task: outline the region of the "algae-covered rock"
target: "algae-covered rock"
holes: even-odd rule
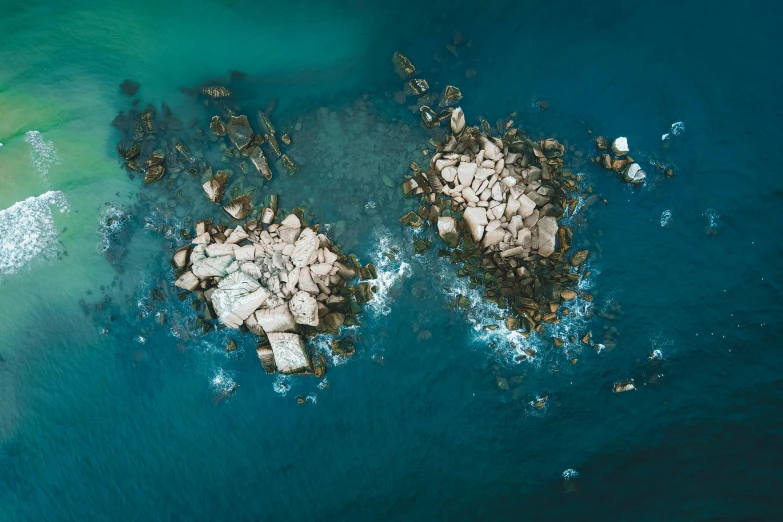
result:
[[[231,200],[228,204],[223,207],[226,212],[233,218],[237,220],[244,220],[252,209],[252,197],[248,194],[241,195]]]
[[[340,340],[334,339],[331,344],[333,354],[341,356],[351,357],[355,352],[355,347],[353,341],[346,339],[342,339]]]
[[[230,119],[226,129],[229,138],[236,147],[240,151],[246,148],[251,143],[254,134],[246,115],[241,115],[239,116],[232,116]]]

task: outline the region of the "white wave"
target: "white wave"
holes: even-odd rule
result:
[[[220,368],[219,368],[210,381],[210,385],[215,392],[225,394],[226,395],[236,389],[237,383],[229,373]]]
[[[288,383],[288,378],[284,375],[278,374],[274,382],[273,387],[274,391],[282,396],[286,395],[290,389],[290,385]]]
[[[143,337],[140,335],[139,335],[133,340],[140,344],[147,344],[147,339]]]
[[[567,469],[562,473],[562,477],[567,480],[578,478],[579,474],[576,470],[572,469]]]
[[[378,279],[371,281],[376,288],[372,299],[365,305],[375,316],[388,315],[391,311],[391,298],[388,292],[398,280],[411,274],[411,265],[402,259],[402,248],[387,231],[377,234],[377,249],[371,254],[371,258],[375,265],[378,273]]]
[[[661,227],[667,227],[670,223],[672,219],[672,212],[669,210],[665,210],[662,214],[660,219],[660,223]]]
[[[678,136],[682,134],[685,130],[685,123],[681,121],[672,124],[671,127],[670,132],[666,133],[662,135],[662,141],[664,141],[671,138],[671,136]]]
[[[55,255],[57,251],[58,232],[53,219],[52,206],[56,206],[62,214],[70,210],[67,199],[61,191],[50,191],[36,197],[31,197],[16,203],[10,207],[0,211],[0,276],[14,273],[27,265],[34,259],[38,257],[49,257]]]
[[[105,253],[109,248],[111,244],[111,236],[120,230],[127,223],[130,218],[128,213],[112,204],[108,204],[99,218],[99,226],[98,230],[102,240],[95,246],[100,253]]]
[[[703,214],[708,220],[709,224],[708,226],[714,228],[718,226],[718,221],[720,217],[719,213],[715,210],[710,208],[706,210]]]
[[[311,403],[314,404],[318,403],[317,402],[317,396],[313,393],[306,395],[306,400]]]
[[[30,159],[36,172],[42,181],[48,182],[48,175],[51,167],[59,163],[59,157],[52,141],[45,141],[41,133],[34,130],[26,133],[24,139],[30,146]]]

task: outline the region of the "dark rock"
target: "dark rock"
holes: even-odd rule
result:
[[[120,84],[120,88],[122,92],[126,95],[130,97],[134,96],[140,88],[140,84],[131,80],[127,79]]]
[[[233,142],[237,149],[241,151],[249,145],[253,139],[254,133],[246,116],[242,115],[238,116],[232,116],[226,128],[226,131],[231,141]]]
[[[341,356],[345,356],[349,357],[355,354],[355,348],[354,343],[350,340],[346,339],[338,340],[333,340],[331,345],[333,354]]]
[[[237,220],[244,220],[252,209],[252,197],[248,194],[244,194],[232,199],[227,205],[222,208],[233,218]]]
[[[148,168],[145,175],[144,183],[147,184],[159,181],[163,178],[165,172],[165,168],[161,165],[155,165]]]

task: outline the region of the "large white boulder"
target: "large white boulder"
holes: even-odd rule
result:
[[[484,234],[485,228],[488,222],[485,208],[477,207],[469,207],[464,211],[463,218],[468,227],[468,229],[476,242],[480,241]]]
[[[296,327],[296,323],[292,314],[287,304],[283,304],[272,308],[264,308],[257,311],[255,317],[257,322],[267,334],[278,332],[288,332],[295,331]]]
[[[470,186],[472,183],[476,172],[478,167],[477,163],[469,162],[461,162],[458,166],[457,176],[459,184],[463,186]]]
[[[236,271],[221,280],[217,288],[212,295],[212,303],[220,321],[231,328],[237,328],[266,301],[270,294],[254,279],[241,271]]]
[[[625,137],[619,137],[613,141],[611,145],[612,152],[617,156],[623,156],[629,153],[629,148],[627,140]]]
[[[484,150],[484,157],[492,160],[493,161],[497,161],[503,157],[503,153],[495,143],[483,136],[480,139],[482,149]]]
[[[643,183],[646,177],[646,174],[644,170],[642,170],[638,163],[631,163],[626,169],[624,173],[624,178],[627,182],[634,183]]]
[[[452,113],[450,122],[451,130],[454,135],[458,135],[464,130],[466,123],[464,113],[460,107],[456,107]]]
[[[225,277],[227,274],[227,268],[232,264],[234,260],[233,256],[227,256],[213,257],[205,258],[194,262],[191,268],[192,271],[195,276],[202,280],[211,277]]]
[[[519,208],[517,212],[522,218],[526,218],[532,214],[536,207],[536,203],[532,200],[525,194],[520,194],[517,199],[520,204]]]
[[[318,326],[319,322],[317,301],[307,291],[299,291],[293,296],[289,302],[289,308],[293,316],[295,323],[300,324],[314,326]]]
[[[278,371],[284,374],[304,371],[310,369],[310,363],[305,351],[305,347],[301,338],[298,334],[290,333],[270,333],[268,336],[269,342],[274,354],[274,358]]]
[[[449,246],[453,248],[459,244],[460,237],[457,225],[457,220],[453,217],[439,217],[437,222],[438,232],[440,236],[447,244]]]
[[[190,271],[187,271],[175,281],[175,286],[190,291],[194,290],[198,286],[200,282],[198,278]]]
[[[551,216],[547,216],[540,218],[537,224],[538,232],[539,249],[538,252],[542,257],[547,257],[554,253],[555,245],[555,240],[558,228],[557,222],[555,218]]]
[[[316,232],[311,228],[306,228],[301,233],[296,241],[293,252],[291,256],[291,260],[295,266],[300,267],[314,262],[317,257],[317,252],[319,245],[319,241]]]

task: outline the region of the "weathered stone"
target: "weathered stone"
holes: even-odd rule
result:
[[[454,86],[449,85],[444,88],[443,94],[442,92],[439,103],[439,107],[448,107],[456,104],[462,99],[462,95],[460,89]]]
[[[272,180],[272,173],[267,159],[263,151],[260,146],[255,146],[250,152],[249,157],[261,176],[268,180]]]
[[[319,326],[318,308],[316,300],[306,291],[298,291],[291,299],[288,304],[291,312],[296,323],[311,326]]]
[[[355,354],[355,348],[354,344],[351,340],[345,339],[338,340],[334,339],[331,344],[332,352],[334,355],[350,357]]]
[[[274,352],[269,344],[262,344],[257,347],[256,351],[265,373],[270,374],[274,374],[277,370],[275,361]]]
[[[322,321],[319,325],[319,331],[327,332],[336,334],[345,321],[345,315],[341,313],[337,312],[331,312],[323,317]]]
[[[221,170],[203,185],[203,189],[209,200],[217,204],[221,203],[224,193],[226,184],[229,178],[229,171]]]
[[[604,136],[599,136],[595,138],[596,148],[598,151],[607,150],[608,146],[608,139]]]
[[[466,186],[471,186],[478,168],[478,164],[471,162],[461,162],[458,167],[457,172],[457,177],[460,185]]]
[[[222,136],[226,134],[226,129],[224,124],[220,121],[219,116],[212,116],[210,124],[210,130],[217,136]]]
[[[628,165],[623,174],[623,178],[630,183],[639,184],[643,183],[646,177],[646,174],[644,170],[642,170],[638,163],[632,163]]]
[[[294,333],[269,333],[268,337],[274,356],[275,363],[279,372],[284,374],[297,373],[310,370],[310,362],[306,353],[304,344],[300,336]]]
[[[252,200],[249,194],[241,195],[233,199],[225,206],[223,208],[231,217],[237,220],[244,220],[252,209]]]
[[[175,281],[175,286],[189,291],[193,291],[200,283],[199,278],[190,271],[187,271]]]
[[[317,251],[319,244],[317,233],[311,228],[305,228],[298,237],[294,246],[294,250],[291,256],[291,260],[295,267],[300,267],[312,263],[317,256]]]
[[[223,278],[218,285],[218,289],[212,293],[212,303],[220,321],[231,328],[239,328],[248,317],[260,306],[266,301],[270,294],[267,290],[261,287],[257,281],[241,271],[236,271]]]
[[[412,79],[407,83],[410,92],[417,96],[421,96],[425,94],[429,91],[429,86],[426,80],[422,79]]]
[[[163,178],[165,171],[165,167],[161,165],[153,165],[146,169],[144,183],[147,184],[157,182]]]
[[[440,217],[437,222],[438,232],[440,236],[450,248],[455,248],[459,245],[460,237],[456,219],[452,217]]]
[[[620,393],[635,390],[634,379],[629,379],[631,380],[620,381],[614,384],[613,389],[614,393]]]
[[[234,261],[233,256],[223,256],[219,257],[209,257],[193,262],[191,269],[194,275],[203,280],[212,277],[224,277],[228,274],[227,269]]]
[[[556,219],[550,216],[540,218],[537,224],[539,239],[539,254],[543,257],[548,257],[554,252],[558,227]]]
[[[393,61],[396,70],[402,77],[406,77],[410,76],[415,73],[416,69],[410,60],[404,55],[396,51],[393,56]]]
[[[263,308],[258,310],[255,314],[256,321],[267,334],[278,332],[292,332],[296,330],[296,321],[287,304],[282,304],[271,308]]]
[[[536,204],[531,198],[524,194],[520,194],[517,200],[519,203],[519,209],[517,212],[520,217],[525,218],[531,215],[534,211],[536,207]]]
[[[477,207],[469,207],[464,211],[463,218],[473,238],[477,242],[483,238],[485,228],[488,223],[486,212],[483,208]]]
[[[589,250],[583,250],[575,252],[571,260],[571,266],[578,266],[584,263],[589,253]]]
[[[239,116],[231,116],[230,120],[226,128],[229,138],[240,151],[244,149],[252,142],[254,133],[248,119],[244,114]]]
[[[452,132],[455,136],[459,136],[464,129],[466,124],[464,112],[461,108],[457,107],[453,111],[451,116],[450,125]]]
[[[619,156],[623,156],[629,152],[629,148],[626,137],[619,137],[612,142],[611,148],[614,155]]]
[[[562,157],[565,151],[564,146],[555,139],[550,138],[541,142],[540,146],[546,157],[550,159],[553,158]]]
[[[577,293],[572,290],[566,289],[567,290],[562,290],[560,293],[560,297],[562,297],[565,301],[569,301],[576,298],[576,294]]]
[[[438,117],[434,110],[428,106],[425,105],[420,108],[420,112],[421,118],[423,123],[426,128],[432,128],[438,125],[439,123]]]
[[[189,255],[191,246],[185,246],[177,250],[173,258],[173,263],[176,268],[180,269],[184,269],[187,265]]]

